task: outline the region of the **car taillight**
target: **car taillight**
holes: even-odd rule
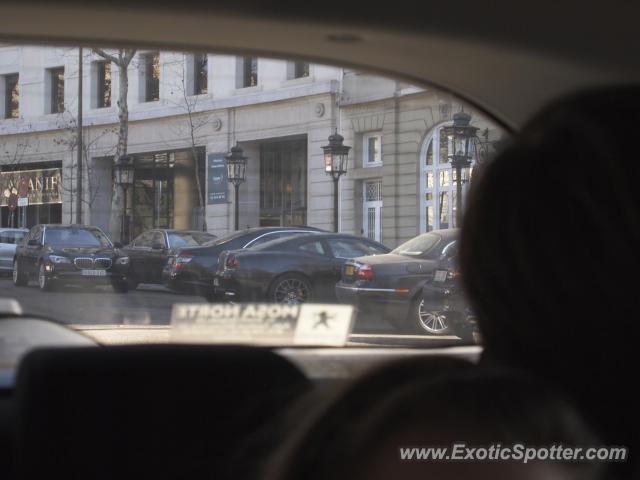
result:
[[[175,261],[175,268],[178,269],[184,268],[188,263],[192,261],[194,255],[190,252],[181,252],[180,254],[176,256]]]
[[[373,266],[366,264],[361,264],[357,266],[356,271],[356,277],[360,279],[369,280],[371,280],[374,276]]]
[[[233,255],[229,255],[226,260],[225,265],[228,268],[237,268],[240,264],[240,262],[238,258]]]
[[[461,276],[461,272],[458,270],[449,270],[447,274],[447,278],[450,279],[456,279],[460,277]]]

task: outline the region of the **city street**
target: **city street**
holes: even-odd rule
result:
[[[1,276],[0,281],[0,297],[17,299],[26,313],[48,318],[80,328],[87,334],[101,341],[112,343],[165,342],[169,340],[168,329],[162,327],[170,324],[172,305],[176,303],[205,303],[204,298],[197,296],[175,294],[158,285],[142,285],[126,294],[117,294],[108,286],[101,286],[93,288],[82,288],[70,286],[48,293],[40,292],[34,281],[27,287],[15,287],[9,276]],[[369,325],[357,325],[356,332],[350,338],[352,345],[432,347],[442,346],[460,342],[456,336],[425,336],[396,334],[389,325],[377,323]]]

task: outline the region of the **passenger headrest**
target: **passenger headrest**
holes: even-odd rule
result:
[[[239,478],[247,470],[246,457],[264,448],[262,433],[284,410],[288,403],[308,387],[307,378],[288,361],[267,349],[233,346],[214,346],[169,345],[50,349],[37,350],[27,355],[20,365],[17,381],[19,467],[23,478],[42,478],[59,473],[68,479],[100,479]]]

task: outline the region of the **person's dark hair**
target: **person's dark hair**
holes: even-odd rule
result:
[[[633,363],[631,348],[637,337],[638,297],[636,276],[640,270],[640,154],[634,150],[640,143],[640,87],[623,87],[580,94],[549,107],[535,117],[494,161],[486,166],[472,188],[461,234],[460,261],[463,282],[470,303],[477,315],[486,353],[494,360],[525,369],[563,389],[578,401],[608,442],[630,442],[635,422],[629,417],[635,405],[634,380],[628,373]]]
[[[395,478],[413,478],[398,460],[398,447],[416,446],[448,446],[453,442],[466,441],[468,445],[485,445],[498,442],[505,446],[519,442],[527,445],[548,446],[559,444],[578,446],[595,444],[595,438],[569,403],[539,382],[511,369],[483,369],[449,359],[418,358],[389,365],[356,381],[341,394],[318,407],[298,428],[298,434],[286,444],[266,469],[266,480],[310,480],[370,478],[380,459],[384,458],[392,470]],[[592,465],[572,465],[567,472],[578,471],[586,478],[594,478],[601,471]]]

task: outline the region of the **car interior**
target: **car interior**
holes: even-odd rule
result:
[[[457,470],[421,470],[421,463],[386,470],[370,438],[390,438],[394,446],[442,445],[460,439],[479,444],[494,442],[569,442],[576,439],[570,429],[581,431],[571,413],[559,412],[559,425],[542,432],[558,412],[531,392],[540,391],[488,366],[492,361],[480,345],[458,345],[429,348],[352,343],[347,347],[164,344],[164,332],[152,330],[140,345],[136,338],[113,345],[99,332],[76,332],[46,320],[21,315],[19,307],[0,305],[0,355],[0,479],[33,479],[53,475],[71,479],[322,478],[424,478],[428,473],[443,478],[601,478],[599,470],[537,471],[493,471],[490,466],[458,464]],[[572,0],[561,2],[418,2],[403,0],[386,5],[360,1],[311,2],[238,0],[151,2],[53,0],[48,2],[25,0],[1,5],[0,42],[46,45],[141,46],[188,51],[207,51],[305,60],[375,73],[427,88],[438,87],[464,100],[515,136],[545,106],[591,89],[637,84],[640,79],[636,31],[640,8],[632,2],[589,4]],[[424,403],[438,420],[425,425],[420,435],[412,431],[409,417],[394,416],[403,406],[418,415],[420,400],[438,394]],[[606,474],[618,478],[633,478],[638,472],[632,451],[630,461],[616,464]],[[627,446],[628,431],[616,432],[598,444]],[[482,385],[496,385],[504,388],[496,409]],[[635,412],[625,410],[635,397],[620,404],[631,430],[637,424]],[[597,358],[604,358],[617,346],[603,343]],[[468,429],[449,430],[458,418],[463,418]],[[371,459],[380,459],[380,468],[365,469]],[[625,386],[611,395],[632,396]],[[503,421],[509,424],[505,429],[489,428]],[[463,402],[477,393],[483,401]],[[527,288],[524,282],[513,284],[513,288]],[[579,441],[592,439],[587,433]]]

